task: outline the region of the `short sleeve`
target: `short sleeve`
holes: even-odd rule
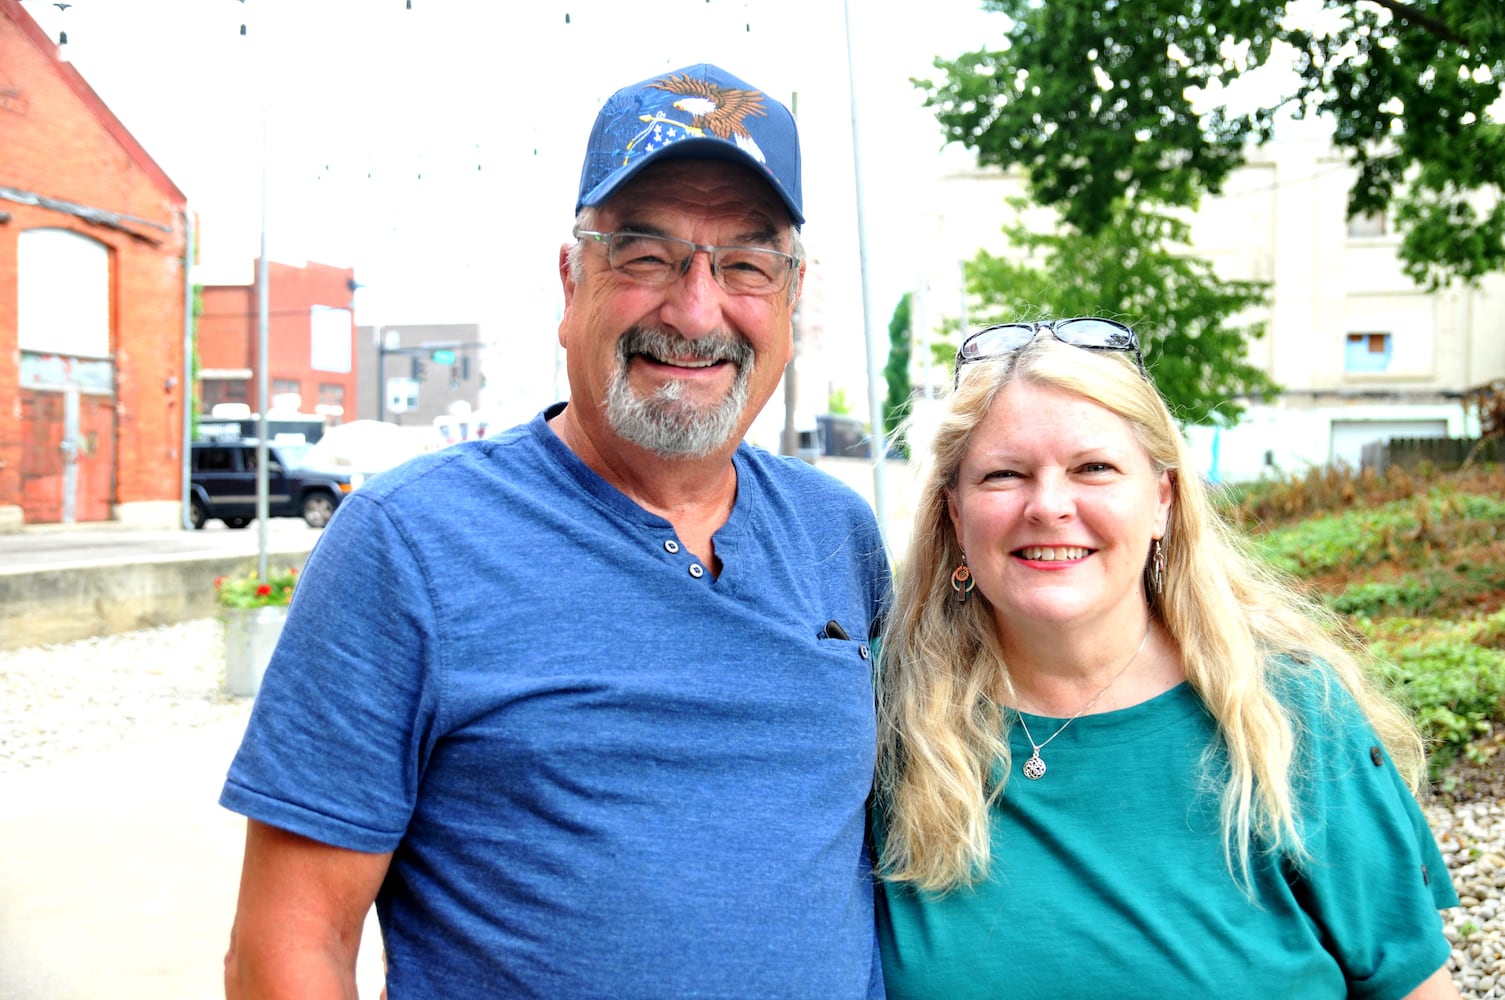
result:
[[[1319,696],[1298,709],[1306,727],[1300,784],[1307,860],[1293,866],[1290,876],[1295,894],[1341,966],[1353,997],[1403,997],[1444,964],[1450,953],[1438,909],[1459,904],[1446,866],[1419,805],[1352,697],[1334,681],[1324,712]]]
[[[426,579],[405,538],[380,505],[357,493],[345,502],[325,530],[306,565],[282,635],[259,692],[243,742],[233,762],[219,802],[234,812],[333,845],[371,853],[394,850],[412,814],[425,752],[431,744],[438,691],[434,616]]]

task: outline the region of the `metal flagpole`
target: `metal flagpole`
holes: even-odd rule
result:
[[[885,482],[887,452],[881,374],[877,340],[874,335],[868,262],[868,248],[865,224],[856,80],[854,68],[850,0],[843,0],[852,124],[854,187],[856,201],[864,335],[866,350],[871,433],[871,451],[873,459],[874,507],[879,529],[886,543],[888,537],[886,487]]]

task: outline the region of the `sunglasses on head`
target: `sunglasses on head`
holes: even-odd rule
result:
[[[1130,354],[1142,375],[1148,378],[1138,337],[1130,327],[1112,320],[1084,317],[1044,322],[1006,323],[987,327],[968,336],[958,350],[955,363],[955,384],[959,384],[960,369],[966,364],[1004,356],[1019,350],[1035,338],[1040,330],[1048,330],[1055,339],[1071,346],[1088,350],[1112,351]]]

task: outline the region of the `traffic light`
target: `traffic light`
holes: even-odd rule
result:
[[[411,360],[411,377],[416,381],[422,382],[425,374],[425,366],[422,359],[417,356],[413,356]]]

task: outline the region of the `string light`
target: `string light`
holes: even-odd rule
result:
[[[58,43],[60,47],[68,44],[68,39],[66,30],[59,30]],[[61,12],[65,12],[72,4],[68,2],[55,2],[51,4]]]

